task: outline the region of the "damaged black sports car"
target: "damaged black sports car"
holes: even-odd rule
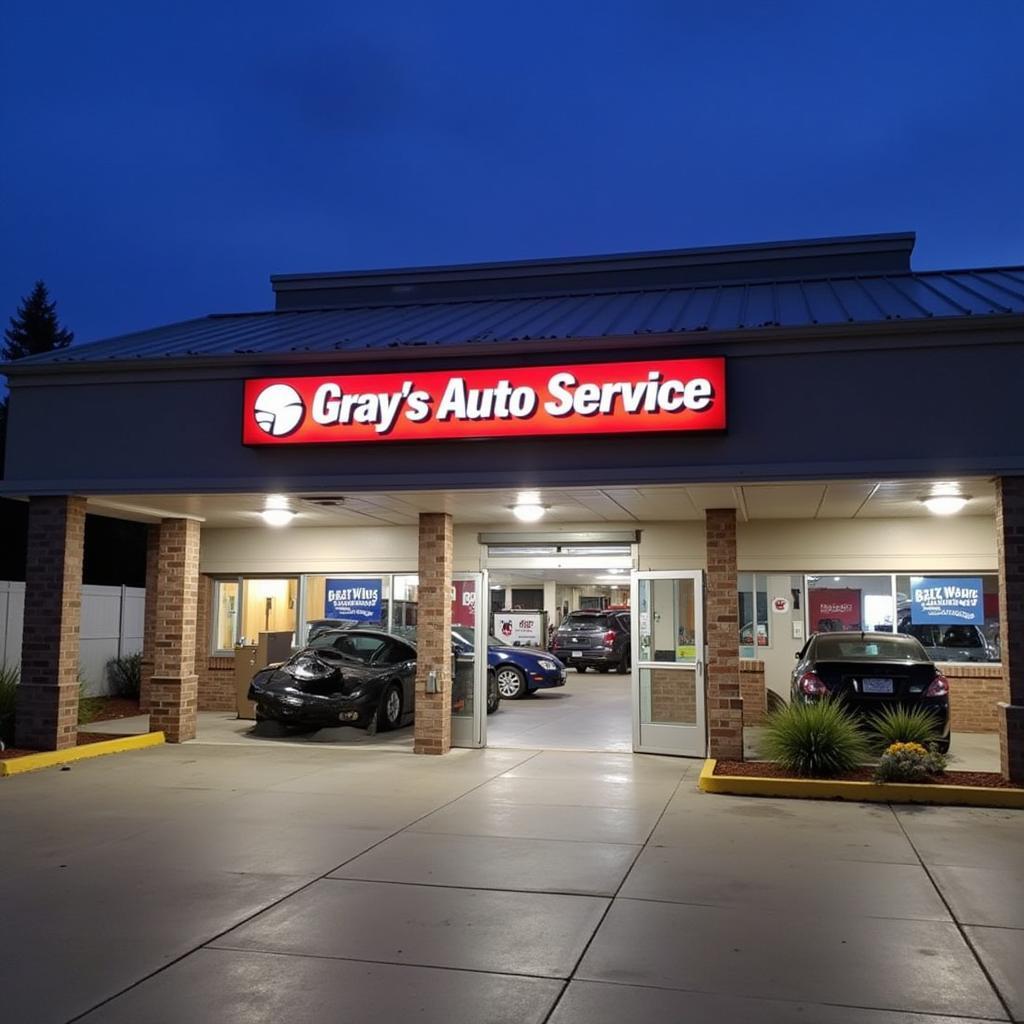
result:
[[[392,730],[413,720],[415,695],[416,651],[412,642],[377,629],[353,628],[323,631],[286,662],[263,669],[252,678],[247,697],[256,703],[256,722],[271,720],[287,726],[311,729],[349,725],[365,728],[371,732]],[[453,707],[457,711],[472,680],[472,660],[453,656]],[[498,706],[497,688],[490,674],[488,680],[488,713]]]

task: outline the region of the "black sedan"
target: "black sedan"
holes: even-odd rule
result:
[[[387,731],[412,722],[415,706],[416,649],[410,641],[373,628],[346,628],[322,631],[288,661],[259,671],[251,681],[247,697],[256,703],[256,722],[270,720],[288,726],[310,729],[352,725],[372,731]],[[466,689],[472,687],[473,657],[459,657],[453,650],[453,709],[457,712],[464,706]],[[500,699],[493,673],[488,674],[487,713],[497,710]]]
[[[797,657],[798,661],[792,677],[792,701],[812,702],[827,697],[840,698],[854,714],[869,716],[886,706],[927,707],[935,716],[939,751],[948,751],[950,737],[949,684],[915,637],[876,632],[841,631],[813,634]]]
[[[416,651],[408,642],[379,630],[351,628],[322,632],[288,661],[259,671],[251,680],[248,697],[256,703],[256,718],[306,728],[320,728],[349,724],[373,730],[391,730],[410,720],[414,711]]]

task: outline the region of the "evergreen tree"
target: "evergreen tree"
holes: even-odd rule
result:
[[[16,316],[10,319],[10,325],[5,331],[6,343],[0,350],[0,359],[11,360],[67,347],[73,340],[73,333],[61,327],[57,315],[55,302],[51,300],[45,283],[41,280],[36,282],[31,293],[20,303]]]

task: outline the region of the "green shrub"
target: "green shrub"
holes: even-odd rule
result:
[[[79,677],[78,708],[78,725],[88,724],[93,721],[99,713],[104,702],[101,697],[85,695],[85,682]]]
[[[3,665],[0,668],[0,745],[8,746],[13,744],[14,740],[15,718],[16,691],[19,680],[19,667]]]
[[[939,721],[934,712],[926,707],[907,708],[899,705],[892,705],[884,708],[871,719],[870,728],[877,737],[876,745],[884,749],[896,743],[915,743],[927,747],[939,739]]]
[[[941,774],[945,771],[947,762],[945,757],[937,752],[931,751],[918,742],[895,742],[888,746],[880,758],[875,770],[875,780],[881,782],[918,782],[927,781],[930,777]]]
[[[141,684],[141,664],[142,656],[141,651],[131,655],[112,659],[107,663],[106,670],[113,696],[135,700],[139,699]]]
[[[768,716],[762,748],[762,752],[789,771],[802,776],[817,777],[831,777],[858,767],[870,758],[870,745],[857,722],[838,701],[825,699],[811,703],[795,702]]]

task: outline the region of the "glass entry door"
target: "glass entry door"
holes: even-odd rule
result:
[[[488,590],[485,573],[453,574],[451,619],[452,625],[452,745],[462,747],[483,747],[486,741],[487,689]]]
[[[637,571],[632,575],[633,723],[633,746],[639,752],[702,757],[706,755],[703,596],[701,571]]]

